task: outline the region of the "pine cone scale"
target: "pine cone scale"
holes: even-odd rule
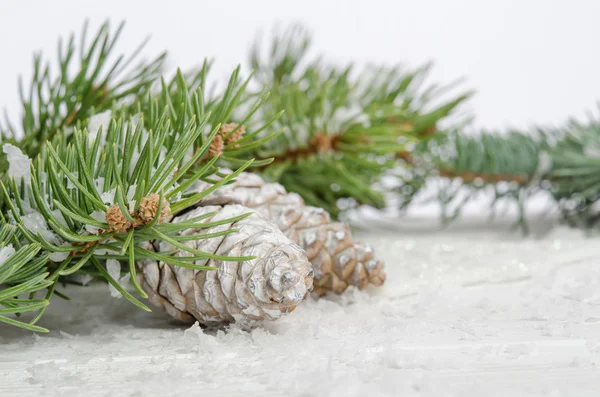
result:
[[[183,294],[175,277],[175,275],[170,266],[163,266],[161,270],[161,282],[159,286],[158,292],[163,296],[167,297],[174,307],[181,311],[185,311],[186,305],[186,300]]]

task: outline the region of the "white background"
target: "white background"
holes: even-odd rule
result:
[[[392,1],[361,0],[245,1],[143,1],[107,0],[91,2],[71,0],[35,1],[15,1],[1,0],[0,5],[0,106],[6,107],[12,116],[18,114],[16,77],[21,73],[30,76],[32,52],[41,49],[49,56],[55,57],[57,37],[80,29],[85,18],[89,18],[94,27],[108,17],[113,21],[128,20],[120,47],[125,51],[132,49],[148,34],[152,35],[147,55],[167,48],[171,56],[171,66],[191,66],[205,57],[214,57],[223,73],[246,59],[248,48],[259,28],[267,31],[277,23],[303,22],[314,32],[316,49],[337,62],[407,63],[416,65],[432,59],[437,63],[432,75],[435,81],[448,82],[463,76],[468,78],[465,88],[477,89],[478,93],[470,103],[478,125],[491,129],[528,126],[534,123],[551,124],[561,123],[569,116],[583,117],[590,110],[597,114],[596,102],[600,97],[598,74],[600,67],[597,40],[600,35],[600,2],[596,0],[562,1],[507,0],[497,1],[466,0]]]

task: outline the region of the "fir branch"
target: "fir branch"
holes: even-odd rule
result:
[[[549,174],[552,180],[551,193],[557,202],[558,206],[567,222],[572,225],[584,227],[596,226],[600,220],[600,121],[593,117],[589,122],[583,123],[573,120],[568,123],[564,128],[552,131],[554,136],[558,136],[550,153],[552,161],[552,168]]]
[[[44,60],[41,54],[34,55],[34,71],[27,89],[19,79],[22,116],[18,127],[7,118],[4,124],[0,126],[2,141],[13,143],[21,148],[25,154],[33,158],[39,153],[43,144],[47,141],[52,141],[56,135],[86,119],[95,112],[101,112],[110,108],[116,102],[130,100],[147,92],[162,70],[166,53],[161,54],[149,62],[139,61],[139,55],[145,45],[146,40],[130,54],[115,54],[117,42],[124,26],[122,22],[113,32],[108,21],[101,25],[97,33],[87,42],[88,22],[84,24],[78,43],[73,33],[64,44],[60,39],[58,46],[58,61],[56,66]],[[6,171],[6,161],[2,160],[0,171]]]
[[[0,222],[0,322],[38,332],[48,332],[45,328],[35,325],[36,318],[32,321],[27,322],[20,319],[22,314],[30,312],[42,312],[49,303],[48,299],[36,299],[36,293],[40,292],[51,286],[53,282],[47,270],[46,266],[48,255],[38,255],[41,248],[40,244],[24,244],[17,228],[6,223],[4,218]]]
[[[169,81],[162,80],[160,92],[143,98],[138,105],[139,110],[144,116],[147,129],[158,122],[162,109],[167,109],[166,120],[178,131],[193,119],[205,118],[204,130],[213,132],[208,135],[199,135],[193,145],[195,152],[208,143],[206,160],[219,155],[217,164],[230,168],[236,168],[243,165],[248,157],[253,156],[256,148],[279,136],[284,130],[272,128],[283,112],[278,111],[266,119],[247,127],[246,124],[261,108],[270,93],[264,92],[251,96],[246,91],[252,75],[242,80],[239,67],[233,71],[225,88],[217,94],[206,90],[212,84],[209,77],[211,64],[206,59],[200,69],[185,74],[178,70],[174,77]],[[249,166],[264,166],[272,161],[268,157],[253,163]],[[203,166],[205,162],[198,161],[187,171],[192,172],[199,167]],[[222,140],[222,147],[215,149],[213,144],[217,139]],[[166,138],[175,141],[181,138],[175,133]],[[231,130],[224,133],[224,126],[230,126]],[[267,129],[271,130],[265,135],[259,135]]]
[[[514,202],[519,210],[518,222],[526,231],[525,212],[525,201],[537,192],[544,192],[554,199],[566,222],[572,225],[587,227],[595,226],[600,218],[598,207],[600,196],[600,123],[594,118],[585,123],[571,121],[561,128],[548,129],[540,128],[524,132],[512,131],[502,134],[483,133],[474,135],[459,131],[444,135],[436,135],[427,142],[417,146],[411,151],[402,151],[397,154],[404,164],[404,168],[396,174],[401,182],[396,191],[399,195],[402,208],[406,208],[413,202],[429,178],[440,178],[446,182],[438,185],[433,194],[442,207],[442,213],[444,224],[456,218],[464,205],[474,198],[480,192],[492,192],[492,208],[504,199]]]
[[[360,73],[354,73],[352,65],[342,68],[327,65],[320,59],[308,60],[307,55],[310,49],[310,36],[300,27],[294,26],[273,41],[266,58],[262,56],[259,44],[254,45],[250,63],[256,70],[257,80],[272,92],[256,119],[260,121],[282,108],[286,111],[272,126],[282,129],[286,132],[255,152],[258,157],[274,157],[273,163],[260,169],[266,178],[282,183],[288,190],[300,193],[309,204],[325,207],[333,216],[340,214],[339,199],[352,198],[358,203],[380,207],[384,205],[383,192],[374,187],[384,174],[395,166],[394,154],[427,138],[442,119],[452,113],[470,94],[455,95],[445,103],[440,100],[452,86],[444,87],[431,86],[423,88],[429,69],[429,65],[413,70],[401,68],[370,68]]]
[[[180,81],[174,85],[163,84],[161,91],[154,95],[147,95],[134,106],[113,107],[113,112],[95,115],[86,123],[90,130],[76,126],[70,135],[57,135],[53,142],[49,142],[33,161],[29,174],[20,180],[8,179],[0,185],[9,214],[8,221],[19,229],[25,240],[37,247],[50,259],[48,263],[54,281],[78,272],[94,273],[105,279],[127,299],[144,310],[150,310],[133,295],[123,289],[105,267],[107,260],[118,260],[130,275],[134,288],[142,298],[147,297],[136,279],[136,262],[149,258],[162,261],[166,264],[200,270],[212,270],[206,264],[211,260],[244,261],[250,257],[220,255],[195,250],[182,243],[186,237],[178,234],[183,229],[203,229],[217,224],[197,219],[175,227],[164,222],[171,216],[191,208],[204,197],[221,186],[230,182],[254,161],[245,159],[243,152],[229,155],[230,159],[242,164],[233,173],[221,178],[204,191],[187,193],[189,187],[198,179],[208,180],[218,169],[219,156],[210,159],[208,152],[224,121],[228,121],[244,93],[244,84],[235,88],[238,74],[236,70],[226,91],[216,96],[208,106],[200,107],[193,104],[207,103],[202,85],[191,93],[180,72],[175,78]],[[191,256],[174,256],[154,253],[146,244],[163,240],[186,252]],[[145,209],[150,201],[155,203],[154,215],[148,216]],[[237,222],[240,217],[219,220],[220,224]],[[218,238],[224,234],[215,233],[200,238]],[[47,300],[55,293],[53,285],[48,291]]]
[[[482,133],[477,135],[466,134],[460,130],[444,134],[436,133],[409,151],[398,152],[397,156],[401,159],[403,168],[395,173],[400,182],[396,191],[400,200],[400,207],[404,209],[411,205],[427,182],[433,178],[441,178],[430,198],[424,200],[437,200],[441,207],[442,222],[446,224],[459,216],[464,205],[482,193],[492,193],[492,210],[498,204],[507,199],[517,203],[520,210],[519,221],[522,227],[526,228],[523,200],[547,186],[547,171],[539,162],[547,148],[547,135],[541,133],[535,134],[512,131],[505,134]]]

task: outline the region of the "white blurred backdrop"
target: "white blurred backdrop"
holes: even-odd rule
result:
[[[92,2],[71,0],[35,1],[1,0],[0,5],[0,103],[12,116],[19,113],[16,78],[20,73],[29,78],[33,51],[43,50],[46,55],[55,57],[57,37],[80,29],[85,18],[89,18],[93,28],[109,17],[115,24],[124,19],[128,22],[120,43],[123,50],[133,49],[147,34],[153,35],[145,53],[151,54],[168,49],[172,66],[188,67],[207,57],[216,57],[218,70],[224,75],[238,63],[245,61],[249,46],[258,30],[268,31],[276,24],[284,25],[301,21],[313,31],[315,48],[332,61],[366,63],[405,63],[415,65],[434,60],[433,80],[446,83],[463,76],[468,78],[465,87],[478,90],[469,107],[476,117],[476,125],[492,129],[511,127],[526,127],[534,123],[551,124],[562,123],[569,116],[583,117],[588,110],[597,112],[596,102],[600,97],[599,71],[600,61],[596,40],[600,37],[600,0],[513,0],[491,1],[470,0],[370,1],[358,0],[331,1],[321,0],[286,1],[277,0],[149,1],[104,0]]]

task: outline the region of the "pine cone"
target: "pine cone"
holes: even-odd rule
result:
[[[236,142],[240,140],[245,133],[245,126],[241,126],[238,128],[238,123],[230,123],[226,124],[223,124],[220,129],[218,133],[224,139],[227,144],[231,144]],[[228,136],[233,130],[237,129],[232,135]]]
[[[138,263],[140,283],[148,295],[151,303],[162,308],[172,317],[185,321],[197,320],[204,324],[274,320],[291,311],[306,298],[312,288],[313,271],[301,248],[284,236],[275,225],[255,214],[236,222],[204,229],[187,229],[181,235],[199,235],[221,232],[233,228],[239,229],[238,232],[216,238],[192,240],[182,243],[199,250],[221,255],[238,256],[256,256],[257,259],[240,262],[232,262],[213,260],[197,260],[195,264],[217,267],[216,271],[201,271],[170,265],[153,260],[145,260]],[[178,223],[212,212],[217,212],[201,222],[212,222],[251,212],[248,208],[236,204],[223,207],[217,206],[196,207],[170,221]],[[165,242],[155,242],[144,247],[156,251],[178,250]],[[192,256],[188,252],[180,250],[175,256]]]
[[[155,219],[158,208],[159,201],[160,199],[160,195],[156,193],[151,193],[141,199],[138,211],[138,216],[141,221],[145,223],[151,223]],[[163,198],[160,215],[157,223],[162,223],[169,217],[170,213],[170,205],[167,199]]]
[[[266,183],[258,174],[242,173],[237,178],[236,182],[223,186],[202,200],[202,204],[221,203],[237,203],[250,208],[277,224],[283,233],[306,250],[306,254],[313,267],[315,292],[320,296],[329,291],[341,293],[351,284],[363,290],[370,283],[379,287],[385,280],[384,263],[376,259],[371,246],[353,240],[349,226],[339,222],[332,222],[328,213],[321,208],[306,206],[302,198],[297,193],[288,193],[282,185],[275,183]],[[204,182],[198,181],[191,190],[203,191],[209,186]]]
[[[223,139],[221,135],[216,135],[210,145],[208,151],[208,158],[212,158],[219,155],[223,153],[224,147],[224,143]]]
[[[118,204],[114,204],[107,208],[106,213],[106,220],[111,229],[117,232],[126,232],[132,227],[132,223],[127,219],[121,210]]]

